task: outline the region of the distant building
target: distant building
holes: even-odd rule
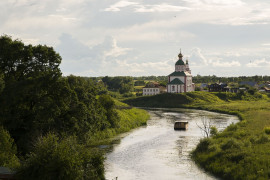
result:
[[[178,56],[179,58],[177,62],[175,64],[175,71],[168,76],[167,92],[170,93],[178,93],[194,91],[195,89],[195,85],[196,84],[192,83],[192,78],[191,71],[189,67],[188,60],[186,60],[186,64],[183,60],[183,56],[181,52],[180,52]]]
[[[213,83],[215,84],[208,85],[208,91],[211,92],[225,92],[229,91],[227,85],[228,84],[222,83]]]
[[[153,82],[151,82],[149,83],[145,85],[147,86],[143,87],[143,96],[151,95],[155,95],[158,94],[163,93],[167,90],[166,89],[163,85],[162,87],[159,83]]]
[[[243,81],[239,83],[239,86],[244,85],[250,86],[253,87],[258,88],[258,86],[257,82],[249,81]]]

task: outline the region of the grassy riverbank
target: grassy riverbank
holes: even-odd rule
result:
[[[191,92],[193,93],[177,94],[163,94],[156,96],[151,96],[125,100],[125,102],[131,105],[145,107],[178,107],[193,108],[238,115],[241,120],[238,124],[231,125],[222,132],[210,138],[202,140],[192,154],[192,157],[198,165],[210,172],[224,179],[270,179],[270,137],[269,133],[270,123],[270,100],[267,95],[258,93],[253,94],[243,93],[240,94],[224,93]]]
[[[98,145],[106,143],[109,143],[113,137],[121,133],[127,132],[133,129],[143,125],[146,125],[147,120],[149,119],[149,115],[148,112],[142,109],[134,108],[128,105],[117,100],[115,100],[114,99],[116,112],[119,119],[119,123],[117,127],[115,128],[111,128],[101,131],[98,132],[91,136],[87,137],[88,144],[92,146]]]

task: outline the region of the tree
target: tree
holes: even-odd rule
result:
[[[19,179],[26,180],[37,180],[35,179],[44,180],[52,179],[75,180],[91,180],[91,179],[95,180],[104,179],[104,169],[102,165],[104,160],[101,153],[99,153],[95,150],[91,150],[82,145],[78,144],[75,137],[68,137],[63,139],[59,139],[55,134],[49,133],[44,137],[40,138],[35,145],[32,153],[28,154],[26,160],[18,171],[17,176]]]
[[[115,103],[113,99],[108,95],[102,95],[99,97],[99,101],[105,110],[106,112],[107,122],[109,122],[103,125],[105,125],[104,129],[108,127],[115,128],[119,126],[119,118],[117,112],[115,110]]]
[[[57,114],[57,109],[54,108],[54,101],[55,97],[51,94],[52,91],[56,91],[55,87],[61,75],[59,67],[62,58],[50,47],[40,45],[36,46],[28,45],[24,45],[20,40],[13,40],[8,36],[0,36],[0,71],[2,74],[5,85],[0,96],[0,121],[9,132],[14,139],[18,146],[20,148],[27,145],[27,142],[41,133],[40,124],[47,124],[48,121],[52,121],[52,118],[47,116],[53,116]],[[45,118],[37,119],[46,115],[46,121],[44,121]]]
[[[212,129],[213,125],[212,127],[212,123],[211,120],[206,118],[207,117],[202,117],[201,120],[201,125],[198,125],[196,121],[196,124],[202,132],[204,136],[206,136],[207,139],[211,134],[211,130],[213,134],[214,133]]]

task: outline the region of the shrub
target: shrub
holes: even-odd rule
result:
[[[194,151],[200,152],[204,152],[208,150],[210,143],[211,145],[211,140],[208,138],[204,138],[203,140],[202,138],[197,146],[196,150]]]
[[[269,138],[266,134],[262,134],[257,140],[256,143],[262,144],[265,143],[269,142]]]
[[[237,125],[233,123],[234,124],[229,125],[226,129],[226,131],[236,131],[238,127],[237,126]]]
[[[103,158],[99,153],[92,151],[77,143],[75,138],[71,137],[61,140],[55,135],[50,133],[45,137],[40,138],[36,144],[32,153],[28,154],[28,158],[23,163],[17,174],[18,179],[27,180],[33,180],[40,179],[38,180],[59,179],[71,180],[92,179],[104,179]]]
[[[266,134],[270,134],[270,127],[266,127],[265,126],[264,131]]]
[[[216,127],[214,126],[213,125],[210,129],[210,135],[212,136],[216,136],[218,133],[218,131]]]
[[[17,151],[16,145],[14,144],[14,140],[10,137],[9,133],[1,126],[0,127],[0,166],[8,167],[13,169],[19,166],[19,160],[16,155]]]
[[[230,139],[226,141],[224,141],[226,142],[222,144],[221,147],[223,150],[233,149],[233,148],[237,149],[241,147],[242,146],[244,145],[239,141],[238,141],[235,139]]]

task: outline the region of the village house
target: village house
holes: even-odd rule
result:
[[[242,85],[250,86],[256,88],[260,87],[259,86],[257,82],[249,81],[243,81],[239,83],[239,86],[244,86]]]
[[[175,71],[168,76],[167,92],[170,93],[177,93],[190,92],[195,90],[195,85],[196,84],[192,83],[192,78],[191,71],[189,67],[188,60],[186,60],[186,64],[183,60],[183,56],[181,52],[181,50],[178,56],[179,58],[178,60],[175,64]]]
[[[227,85],[228,84],[222,83],[216,83],[208,85],[208,91],[211,92],[225,92],[229,91]]]
[[[167,90],[166,89],[165,87],[160,85],[159,83],[155,82],[149,82],[149,84],[148,82],[144,88],[143,86],[143,96],[152,95],[161,94],[159,93],[163,93]]]

